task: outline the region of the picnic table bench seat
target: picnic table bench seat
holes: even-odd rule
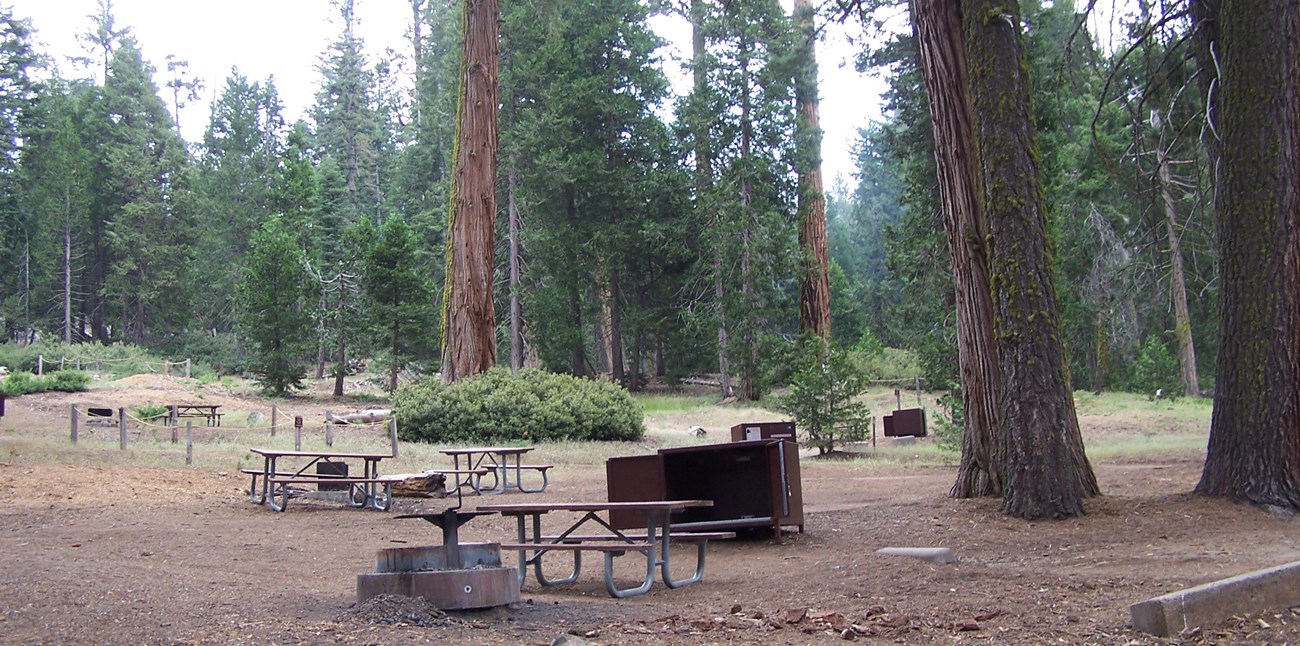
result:
[[[534,575],[544,587],[574,582],[580,576],[582,565],[581,552],[600,552],[604,554],[606,586],[611,595],[620,598],[637,594],[648,589],[656,565],[663,567],[662,579],[671,590],[699,582],[704,576],[706,547],[709,540],[726,540],[736,537],[735,532],[671,532],[667,542],[690,543],[696,545],[696,566],[694,572],[686,578],[676,579],[669,575],[667,553],[654,554],[663,545],[662,534],[657,535],[656,542],[650,543],[648,533],[624,533],[622,537],[611,534],[588,535],[542,536],[540,542],[502,543],[500,549],[531,553],[531,557],[520,559],[534,566]],[[647,576],[639,587],[628,589],[619,589],[613,580],[613,559],[629,552],[647,555]],[[573,567],[569,574],[559,578],[550,578],[544,575],[541,566],[541,556],[548,552],[569,552],[573,554]]]
[[[670,536],[670,542],[695,542],[713,540],[728,540],[736,537],[736,532],[683,532],[673,531]],[[619,540],[618,536],[611,534],[586,534],[588,535],[548,536],[543,536],[542,540],[546,542],[564,541],[577,543]],[[631,540],[643,541],[647,539],[647,534],[643,532],[624,532],[623,536]]]
[[[548,483],[548,470],[554,468],[554,465],[544,464],[521,464],[516,467],[520,470],[533,470],[539,472],[542,478],[542,483],[540,487],[535,489],[525,488],[521,480],[518,486],[521,492],[526,493],[540,493],[546,490]]]
[[[348,484],[349,504],[354,507],[364,507],[369,502],[374,509],[381,511],[389,511],[392,503],[392,485],[402,479],[389,476],[380,476],[372,478],[341,476],[318,475],[314,474],[308,477],[300,476],[272,476],[268,481],[273,490],[279,494],[280,504],[274,504],[275,493],[271,496],[273,510],[284,512],[289,498],[301,496],[308,491],[300,489],[295,490],[293,485]],[[367,492],[365,485],[377,485],[382,489],[382,493],[377,493],[372,497]]]

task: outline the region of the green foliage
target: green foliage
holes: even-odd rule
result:
[[[962,449],[964,429],[964,406],[959,391],[946,391],[939,399],[940,412],[935,417],[930,429],[935,436],[938,448],[945,452],[959,453]]]
[[[0,383],[0,394],[11,396],[50,391],[67,392],[82,392],[87,390],[91,381],[91,376],[84,372],[73,370],[55,371],[47,376],[38,376],[25,372],[12,373]]]
[[[7,376],[4,380],[0,381],[0,393],[10,397],[35,392],[40,392],[45,389],[41,389],[36,386],[37,378],[33,374],[26,372],[14,372]]]
[[[250,363],[264,391],[280,396],[301,387],[313,339],[303,332],[312,328],[310,306],[317,290],[305,267],[305,255],[297,243],[294,232],[289,230],[280,218],[275,217],[266,221],[252,240],[237,294],[240,333],[249,341]]]
[[[75,370],[63,370],[52,373],[48,378],[49,384],[49,389],[61,392],[81,392],[87,390],[92,378],[88,373]]]
[[[390,391],[395,389],[397,373],[433,350],[434,344],[426,322],[433,320],[432,293],[415,263],[416,237],[402,218],[390,218],[381,228],[367,250],[361,283],[371,303],[368,314],[371,334],[375,339],[375,344],[382,348],[382,363],[391,378],[384,386]]]
[[[833,450],[837,443],[859,441],[869,437],[871,422],[870,410],[865,403],[855,400],[866,391],[866,381],[853,366],[848,354],[815,337],[808,337],[802,341],[795,365],[795,370],[788,393],[776,398],[776,409],[796,419],[796,427],[804,433],[806,444],[817,448],[822,455]]]
[[[399,389],[392,399],[402,440],[435,443],[525,442],[573,440],[631,441],[640,439],[645,431],[640,408],[627,392],[611,382],[581,379],[532,369],[512,373],[504,369],[495,369],[447,386],[434,376]]]
[[[1133,392],[1151,395],[1159,389],[1163,390],[1166,396],[1172,397],[1181,392],[1179,385],[1178,364],[1168,345],[1153,335],[1147,337],[1132,365],[1132,371],[1126,384],[1126,389]]]
[[[48,372],[72,369],[104,374],[116,379],[138,374],[165,372],[169,360],[159,356],[147,348],[127,343],[116,343],[105,345],[90,343],[75,343],[71,344],[43,340],[31,345],[0,344],[0,364],[15,370],[36,372],[39,357],[43,359],[44,370]],[[192,370],[199,370],[201,365],[196,362],[192,366]],[[179,372],[179,368],[173,366],[169,369]]]
[[[875,351],[863,351],[858,345],[848,351],[855,368],[862,373],[865,380],[890,381],[911,380],[922,374],[920,366],[915,352],[896,348],[880,348]]]
[[[149,403],[149,404],[138,406],[132,408],[133,415],[139,419],[144,420],[149,420],[165,416],[170,412],[166,405]]]

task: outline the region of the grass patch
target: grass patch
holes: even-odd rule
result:
[[[637,395],[633,397],[641,407],[644,414],[648,415],[672,413],[682,413],[699,411],[710,406],[716,401],[715,397],[708,395]]]
[[[1206,449],[1207,435],[1153,435],[1119,436],[1112,437],[1093,443],[1085,443],[1085,449],[1089,459],[1137,458],[1162,454],[1184,454],[1192,452],[1202,452]]]

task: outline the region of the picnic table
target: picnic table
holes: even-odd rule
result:
[[[204,418],[208,426],[213,427],[220,426],[222,415],[219,411],[221,405],[201,404],[167,404],[168,414],[168,419],[173,422],[181,417]]]
[[[530,445],[521,447],[478,447],[442,449],[441,453],[451,456],[454,462],[453,473],[457,475],[455,487],[468,486],[478,494],[500,494],[512,489],[525,493],[536,493],[544,491],[548,483],[547,472],[553,465],[529,464],[522,464],[522,456],[534,449]],[[523,470],[538,471],[542,478],[542,485],[534,490],[523,486],[522,475]],[[486,467],[494,479],[492,487],[483,487],[482,482],[483,475],[476,472]]]
[[[515,550],[518,554],[520,586],[527,580],[527,566],[532,564],[536,580],[544,587],[574,582],[581,572],[581,551],[598,551],[604,554],[606,590],[615,598],[625,598],[645,593],[651,588],[657,567],[664,583],[673,590],[702,580],[705,566],[705,547],[708,540],[732,538],[735,532],[673,532],[670,523],[671,514],[688,508],[713,506],[710,500],[667,500],[631,502],[562,502],[491,504],[477,507],[478,512],[494,512],[517,518],[517,543],[502,543],[501,550]],[[614,558],[629,552],[641,553],[646,559],[645,577],[637,586],[621,587],[614,581]],[[682,579],[674,578],[669,567],[672,542],[688,542],[697,545],[696,569],[692,575]],[[542,557],[553,550],[573,553],[573,569],[567,576],[553,579],[543,574]],[[645,518],[645,532],[627,532],[613,528],[606,518],[611,511],[640,512]],[[576,512],[582,514],[559,533],[545,534],[542,529],[542,517],[553,512]],[[584,534],[578,531],[585,528],[595,529],[600,533]]]
[[[351,453],[250,448],[250,452],[263,457],[262,469],[243,469],[244,474],[251,474],[250,501],[256,504],[264,504],[276,511],[284,512],[290,498],[301,493],[300,485],[339,485],[347,488],[349,505],[356,507],[370,507],[384,512],[391,508],[393,477],[385,478],[379,475],[379,463],[393,455],[385,453]],[[360,461],[363,465],[362,476],[307,472],[314,466],[320,464],[345,464],[349,461]],[[281,470],[281,458],[301,462],[301,467]]]

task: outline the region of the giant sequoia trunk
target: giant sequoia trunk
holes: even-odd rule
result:
[[[496,352],[493,298],[494,224],[496,211],[495,188],[497,165],[498,57],[498,0],[464,0],[462,56],[456,139],[447,232],[447,270],[444,290],[442,376],[444,382],[452,383],[487,370],[494,364]]]
[[[1206,462],[1196,492],[1291,509],[1300,509],[1300,151],[1300,8],[1291,0],[1246,3],[1227,0],[1215,17],[1221,32],[1222,79],[1218,120],[1222,141],[1222,166],[1217,195],[1221,281],[1220,335],[1215,398]]]
[[[914,0],[912,7],[913,25],[920,51],[921,69],[927,92],[935,140],[935,153],[944,222],[950,255],[956,301],[959,367],[961,375],[964,433],[959,473],[950,495],[961,498],[1002,495],[998,412],[999,374],[993,332],[993,305],[990,292],[988,257],[988,228],[982,206],[979,161],[975,150],[965,50],[963,46],[959,0]]]
[[[707,201],[707,197],[713,189],[713,154],[711,146],[711,135],[708,121],[697,114],[692,123],[696,164],[696,190],[697,208],[706,209],[705,221],[710,222],[710,229],[716,229],[718,213]],[[714,277],[713,294],[717,320],[717,340],[720,394],[724,398],[733,397],[734,391],[727,348],[729,341],[725,311],[723,304],[726,294],[726,285],[722,275],[723,267],[721,246],[715,243],[713,261]],[[692,30],[693,102],[705,103],[709,92],[705,27],[707,11],[705,0],[690,0],[690,14]]]
[[[795,83],[798,118],[796,136],[798,150],[798,208],[801,220],[800,244],[805,256],[800,289],[800,328],[829,340],[831,331],[828,241],[821,161],[822,134],[820,127],[815,42],[814,6],[811,0],[796,0],[794,12],[801,39],[802,59]]]
[[[1085,454],[1068,378],[1047,244],[1046,213],[1030,115],[1029,82],[1021,35],[1019,7],[1015,0],[966,0],[962,9],[975,119],[976,140],[983,170],[983,201],[989,229],[996,343],[1001,379],[1000,406],[1002,437],[1003,510],[1010,515],[1026,518],[1065,517],[1084,513],[1083,499],[1100,492]]]

